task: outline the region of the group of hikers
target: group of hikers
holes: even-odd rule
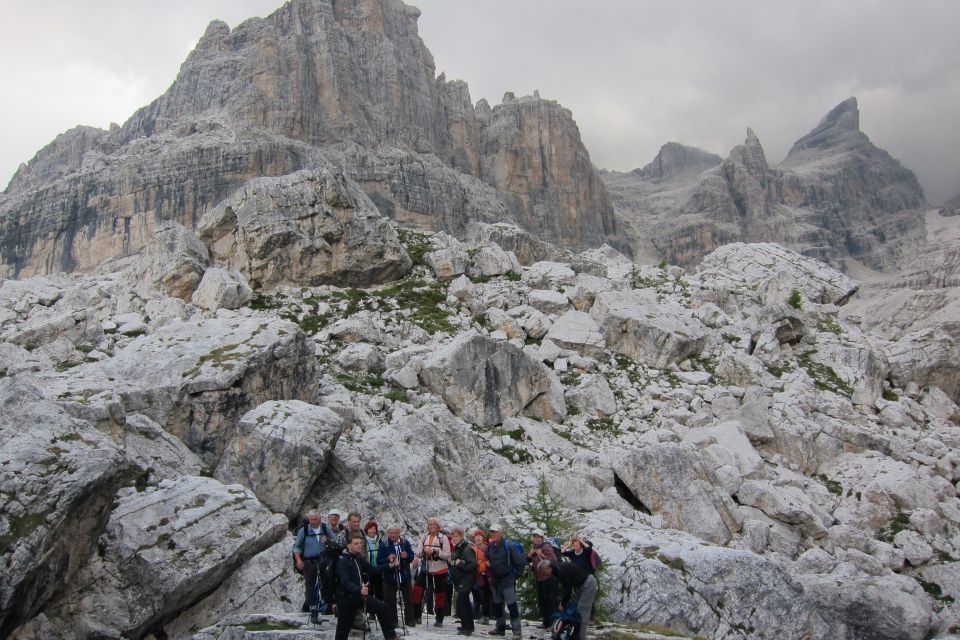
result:
[[[426,533],[412,541],[402,535],[400,526],[388,526],[384,536],[377,522],[369,519],[361,528],[362,514],[350,511],[344,525],[339,511],[328,512],[325,522],[320,512],[311,510],[296,535],[293,547],[294,567],[303,574],[305,585],[304,609],[316,624],[318,614],[336,614],[336,640],[346,640],[360,612],[365,626],[367,615],[373,615],[380,624],[385,640],[396,638],[398,624],[405,628],[423,624],[423,614],[432,615],[434,626],[441,627],[455,601],[455,617],[459,619],[458,635],[472,635],[477,621],[484,625],[496,621],[489,635],[506,636],[508,619],[514,640],[521,638],[521,621],[516,585],[529,566],[535,579],[539,613],[544,629],[553,627],[562,612],[569,612],[574,620],[579,613],[579,639],[584,640],[597,590],[595,572],[600,560],[588,539],[575,535],[563,549],[538,530],[531,533],[531,547],[526,553],[519,542],[506,539],[501,525],[492,524],[487,531],[457,527],[444,529],[436,517],[426,522]]]

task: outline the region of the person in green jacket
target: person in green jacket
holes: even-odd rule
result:
[[[471,546],[465,539],[464,530],[456,526],[451,532],[451,542],[454,547],[450,561],[452,579],[456,593],[456,610],[461,622],[457,630],[458,635],[472,635],[474,628],[474,623],[472,607],[469,597],[477,579],[478,564],[475,552]]]

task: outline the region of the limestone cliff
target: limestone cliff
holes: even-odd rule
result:
[[[714,248],[734,241],[777,242],[819,259],[838,264],[847,255],[879,269],[893,268],[905,248],[923,236],[923,208],[927,205],[916,177],[886,152],[876,147],[859,128],[859,111],[853,97],[838,105],[808,134],[798,141],[781,165],[769,166],[758,137],[749,129],[744,144],[735,147],[724,161],[712,169],[702,162],[671,180],[663,180],[662,156],[642,170],[626,174],[608,173],[604,176],[615,204],[618,224],[629,236],[636,253],[652,252],[674,264],[695,264]]]
[[[220,20],[211,23],[166,93],[109,131],[80,126],[60,136],[17,172],[0,203],[0,277],[20,277],[57,271],[88,270],[105,259],[137,252],[159,222],[174,221],[192,229],[202,215],[253,177],[283,175],[336,161],[345,175],[361,184],[384,214],[412,226],[461,234],[470,221],[512,221],[559,244],[573,246],[599,245],[613,230],[612,209],[569,112],[554,102],[530,98],[491,109],[472,105],[467,84],[436,76],[434,60],[417,33],[419,10],[396,0],[292,0],[266,18],[251,18],[232,30]]]

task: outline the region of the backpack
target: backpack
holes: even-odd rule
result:
[[[579,629],[581,621],[577,603],[572,602],[561,612],[554,614],[555,620],[551,628],[551,640],[576,640],[579,636]]]
[[[562,552],[559,537],[553,537],[549,538],[546,538],[545,541],[553,550],[558,561],[562,558]]]
[[[310,522],[307,517],[302,517],[300,528],[298,528],[295,535],[299,535],[299,533],[302,529],[305,533]],[[296,558],[293,551],[291,549],[291,558],[294,571],[298,574],[302,575],[303,570],[297,567]]]
[[[524,575],[528,566],[525,560],[525,554],[521,543],[517,541],[512,541],[505,538],[504,543],[507,550],[508,564],[514,578],[520,580]],[[515,552],[520,560],[515,562],[514,556]]]
[[[602,562],[600,555],[591,546],[590,561],[591,568],[594,572],[598,569]]]

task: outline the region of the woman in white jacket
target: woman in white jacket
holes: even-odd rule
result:
[[[413,565],[416,575],[413,591],[413,600],[417,621],[422,623],[422,613],[424,593],[429,597],[432,591],[435,619],[434,626],[438,627],[442,626],[446,604],[448,577],[448,564],[452,551],[452,547],[449,537],[441,532],[441,526],[438,518],[430,518],[427,522],[427,533],[422,536],[416,545]]]

